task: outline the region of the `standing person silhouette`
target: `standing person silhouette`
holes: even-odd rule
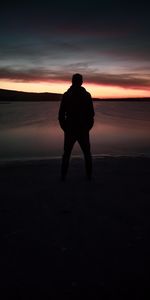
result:
[[[61,172],[61,180],[64,181],[66,177],[68,169],[71,152],[76,141],[78,142],[84,154],[85,164],[87,179],[91,180],[92,174],[92,159],[90,150],[90,146],[89,131],[93,127],[94,121],[94,111],[92,99],[90,94],[82,87],[83,79],[81,74],[74,74],[72,77],[72,85],[63,95],[59,110],[59,115],[58,117],[60,125],[64,132],[64,152],[62,157]]]

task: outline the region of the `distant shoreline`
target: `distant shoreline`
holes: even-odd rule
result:
[[[141,102],[139,103],[146,102],[150,102],[150,98],[145,98],[147,99],[143,98],[121,98],[105,99],[97,99],[93,98],[93,102],[100,102],[98,103],[103,102]],[[48,100],[42,99],[33,99],[29,100],[19,99],[8,100],[4,101],[6,100],[0,98],[0,104],[8,104],[16,102],[28,102],[26,103],[31,102],[59,102],[62,100],[52,100],[50,99],[51,100],[46,99]]]
[[[9,159],[0,159],[0,167],[5,166],[14,166],[35,165],[39,165],[48,164],[53,161],[61,161],[62,156],[53,156],[51,157],[30,157]],[[113,160],[145,160],[150,161],[150,156],[140,153],[142,154],[133,154],[135,155],[129,154],[125,155],[121,154],[100,154],[94,155],[92,156],[93,160],[94,163],[94,161]],[[70,158],[74,161],[78,161],[83,160],[83,157],[79,155],[72,155],[72,158]]]
[[[8,102],[6,103],[17,102],[60,102],[62,97],[62,94],[52,93],[46,93],[48,92],[42,93],[26,92],[10,90],[0,89],[0,103],[6,104],[4,103]],[[150,97],[141,97],[137,98],[133,97],[135,98],[93,98],[93,101],[96,102],[108,102],[106,101],[113,102],[137,102],[150,102]]]

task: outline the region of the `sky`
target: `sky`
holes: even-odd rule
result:
[[[63,93],[68,89],[71,84],[72,73],[82,73],[84,80],[84,87],[91,93],[93,97],[106,98],[135,97],[150,97],[150,19],[149,15],[150,7],[149,1],[125,1],[103,0],[49,1],[40,0],[36,1],[6,1],[2,2],[0,9],[0,88],[26,91]]]

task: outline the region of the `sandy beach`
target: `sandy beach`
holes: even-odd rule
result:
[[[0,197],[1,249],[0,264],[1,280],[0,285],[1,289],[23,293],[29,288],[42,293],[43,299],[47,296],[60,294],[79,295],[81,291],[94,297],[99,295],[114,298],[125,299],[133,294],[135,299],[144,299],[144,293],[149,290],[150,243],[149,236],[150,221],[149,212],[150,188],[149,184],[150,174],[150,159],[142,157],[115,157],[108,156],[93,158],[93,178],[91,182],[86,181],[84,170],[84,160],[77,158],[72,158],[66,183],[61,183],[59,177],[60,169],[60,159],[27,161],[7,163],[0,166]]]

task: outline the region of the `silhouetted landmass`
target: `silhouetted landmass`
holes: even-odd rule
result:
[[[46,92],[42,93],[30,92],[26,92],[10,90],[0,89],[0,102],[4,102],[23,101],[36,101],[34,102],[41,101],[60,101],[62,97],[62,94],[56,93],[50,93]],[[93,101],[134,101],[150,101],[150,97],[146,97],[142,98],[138,97],[140,98],[109,98],[105,99],[101,98],[93,98]]]
[[[61,94],[53,93],[46,93],[48,92],[42,93],[26,92],[16,91],[1,89],[0,90],[0,101],[4,101],[8,102],[13,101],[60,101],[62,96]]]

